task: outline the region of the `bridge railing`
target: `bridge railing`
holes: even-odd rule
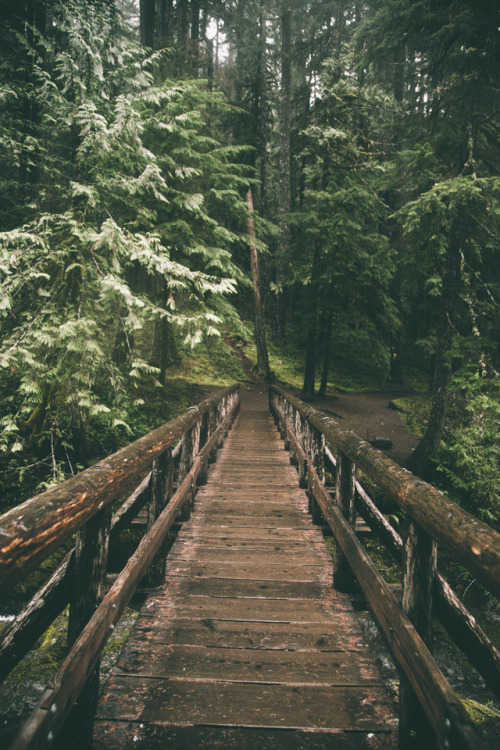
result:
[[[293,463],[297,465],[302,486],[307,487],[311,514],[316,522],[328,524],[336,541],[334,560],[334,587],[350,592],[356,579],[371,609],[400,672],[400,746],[406,748],[432,747],[434,742],[443,749],[478,748],[478,740],[468,714],[431,655],[434,609],[453,639],[479,671],[491,689],[500,697],[500,654],[437,570],[437,542],[494,595],[500,596],[500,535],[449,500],[439,491],[401,467],[353,433],[343,429],[333,420],[276,386],[270,386],[270,408],[276,419]],[[354,531],[358,511],[403,568],[403,593],[401,607]],[[404,542],[356,480],[356,469],[362,470],[405,514]],[[334,498],[325,487],[325,466],[337,477]]]
[[[50,747],[59,733],[70,732],[66,745],[84,745],[91,736],[93,715],[97,697],[99,660],[101,652],[138,585],[156,586],[164,582],[166,561],[165,540],[175,521],[189,519],[197,484],[205,483],[209,463],[214,461],[239,407],[239,386],[233,386],[189,409],[185,413],[72,478],[14,508],[0,517],[0,591],[4,591],[25,577],[56,549],[73,538],[76,544],[46,583],[2,635],[0,642],[0,679],[4,679],[69,602],[68,653],[47,687],[35,709],[12,742],[11,750]],[[109,590],[105,593],[109,541],[145,507],[147,511],[146,533]]]

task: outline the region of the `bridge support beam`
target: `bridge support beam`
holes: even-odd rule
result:
[[[335,495],[337,507],[353,530],[356,522],[355,496],[356,488],[356,468],[353,462],[343,453],[339,451],[336,468],[336,491]],[[333,584],[336,589],[348,593],[354,589],[355,579],[346,556],[336,542],[333,567]]]
[[[413,521],[406,519],[405,526],[405,542],[403,550],[403,610],[409,618],[431,653],[433,642],[433,593],[437,569],[437,546],[435,541]],[[399,697],[400,714],[399,731],[399,747],[403,750],[417,750],[424,747],[430,750],[437,747],[434,732],[413,689],[405,676],[401,674]]]
[[[151,529],[172,496],[173,480],[173,466],[172,451],[170,447],[152,463],[153,464],[149,486],[149,492],[150,496],[147,508],[147,532]],[[166,541],[165,541],[148,569],[143,584],[148,587],[154,587],[162,585],[165,579],[166,565]]]
[[[87,522],[77,535],[73,573],[72,596],[71,600],[68,627],[68,648],[73,645],[102,600],[105,592],[105,588],[111,517],[111,508],[107,507],[101,511]],[[99,661],[98,661],[73,707],[61,733],[58,738],[57,747],[62,749],[70,746],[76,750],[84,750],[92,745],[93,718],[97,704],[99,685]],[[54,714],[61,709],[55,702],[50,709]]]

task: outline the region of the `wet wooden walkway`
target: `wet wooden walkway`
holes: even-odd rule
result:
[[[192,519],[184,524],[170,553],[165,587],[147,600],[100,703],[95,726],[95,747],[111,750],[134,748],[233,748],[238,750],[356,748],[395,748],[394,708],[363,637],[349,598],[332,590],[331,558],[320,530],[313,525],[307,511],[307,494],[298,487],[297,472],[291,465],[267,408],[267,392],[243,392],[241,412],[209,474],[208,484],[199,490]]]

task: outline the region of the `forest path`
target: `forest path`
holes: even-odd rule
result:
[[[369,441],[377,437],[386,437],[392,441],[392,448],[382,450],[385,454],[403,466],[419,442],[419,438],[406,431],[401,415],[396,410],[389,408],[389,403],[403,395],[400,391],[388,391],[386,392],[373,392],[319,396],[308,402],[315,408],[336,419],[343,428],[351,430],[361,437]]]
[[[95,747],[107,750],[170,748],[232,748],[240,750],[310,750],[374,748],[395,748],[394,706],[365,641],[349,597],[332,589],[332,560],[320,530],[311,523],[306,492],[299,488],[297,472],[292,466],[268,410],[266,386],[245,386],[242,392],[242,410],[205,484],[198,492],[191,520],[184,524],[168,557],[166,584],[147,600],[100,702],[95,727]]]

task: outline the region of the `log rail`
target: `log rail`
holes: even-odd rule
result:
[[[333,420],[288,393],[281,387],[272,385],[269,392],[270,406],[293,462],[297,465],[301,484],[308,489],[310,508],[314,521],[329,525],[335,539],[334,585],[341,590],[349,592],[357,579],[400,672],[400,748],[436,747],[457,750],[478,748],[479,742],[466,710],[431,656],[433,609],[453,639],[481,674],[494,693],[500,698],[500,654],[437,570],[437,542],[494,595],[500,596],[500,535],[449,500],[433,487],[401,467],[353,433],[343,429]],[[361,514],[368,525],[403,568],[403,598],[401,607],[354,532],[357,511]],[[361,469],[405,513],[405,533],[403,541],[356,480],[356,469]],[[333,498],[324,485],[325,467],[337,477]]]
[[[69,601],[68,652],[34,710],[11,745],[12,750],[51,747],[57,736],[60,746],[74,745],[77,737],[84,743],[91,737],[93,712],[97,697],[99,657],[117,622],[141,581],[150,586],[160,585],[165,577],[165,540],[175,521],[189,519],[197,484],[205,483],[208,463],[214,461],[239,407],[239,386],[232,386],[122,449],[74,477],[18,506],[0,517],[0,591],[4,591],[23,578],[58,547],[76,535],[75,546],[45,584],[2,636],[0,643],[0,679],[4,678],[26,653]],[[109,541],[120,529],[125,528],[145,505],[147,509],[147,528],[144,537],[107,593],[105,587]]]

